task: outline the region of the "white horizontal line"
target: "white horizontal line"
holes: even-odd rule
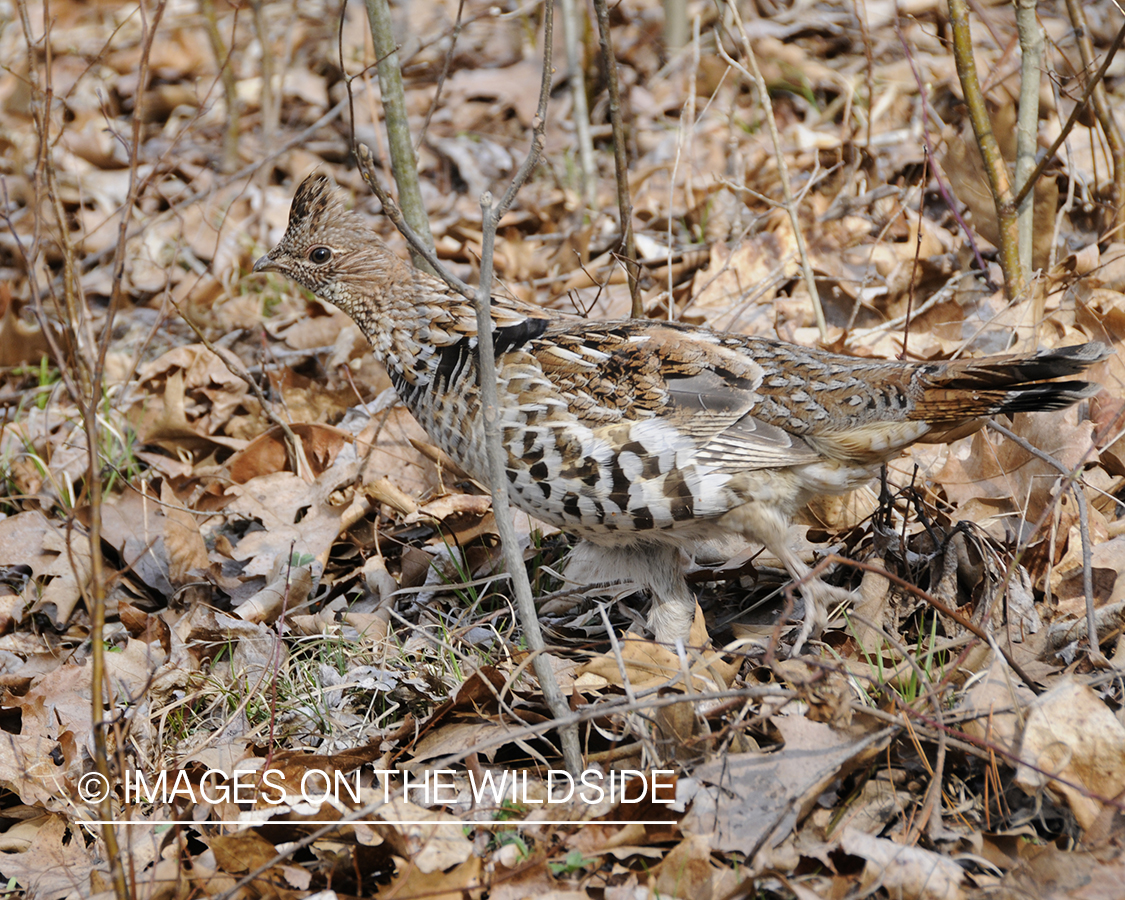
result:
[[[241,820],[207,820],[202,822],[169,820],[155,821],[107,820],[79,820],[74,823],[80,826],[94,826],[113,825],[117,826],[146,825],[154,827],[176,825],[194,826],[211,825],[230,825],[253,826],[271,824],[329,825],[367,824],[371,825],[414,826],[483,826],[594,825],[677,825],[675,820],[632,820],[619,822],[600,820],[541,820],[527,821],[505,820],[471,820],[440,822],[429,820],[337,819],[333,820],[277,819]]]

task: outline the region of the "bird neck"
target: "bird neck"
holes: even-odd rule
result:
[[[448,368],[451,353],[462,355],[475,348],[477,329],[474,308],[468,300],[453,292],[442,281],[410,267],[409,272],[409,289],[403,290],[401,285],[388,293],[393,301],[385,306],[385,318],[370,329],[365,329],[377,355],[382,358],[397,389],[402,393],[405,386],[423,390],[433,384],[443,368]]]
[[[457,293],[433,276],[404,265],[402,274],[410,279],[407,291],[401,284],[383,292],[382,303],[374,303],[361,325],[399,392],[413,394],[439,384],[451,385],[470,373],[475,381],[478,335],[476,312],[473,302]],[[492,305],[493,340],[496,355],[517,348],[542,335],[550,322],[549,313],[529,306],[501,299]]]

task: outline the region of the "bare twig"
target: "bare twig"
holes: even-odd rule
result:
[[[370,149],[366,144],[353,144],[353,152],[360,165],[361,176],[383,205],[383,211],[410,244],[414,253],[425,259],[433,272],[455,290],[467,298],[471,299],[476,296],[476,291],[448,270],[439,260],[433,247],[427,245],[420,235],[407,222],[402,211],[378,181],[375,171],[374,159]]]
[[[598,603],[599,614],[607,633],[621,680],[622,687],[628,700],[636,702],[636,695],[624,661],[620,645],[609,618],[605,603]],[[690,691],[690,682],[685,679],[685,684]]]
[[[635,238],[632,220],[632,208],[628,177],[628,167],[625,130],[622,118],[616,59],[613,49],[606,0],[593,0],[599,28],[599,44],[607,81],[609,97],[609,111],[612,129],[619,215],[623,238],[622,255],[628,278],[631,300],[631,315],[637,319],[644,316],[639,283],[640,266],[637,261]]]
[[[559,0],[568,70],[568,81],[572,98],[575,130],[578,147],[579,167],[582,181],[581,185],[583,202],[589,210],[593,211],[596,205],[598,172],[594,157],[582,55],[581,24],[574,0]]]
[[[700,62],[700,21],[698,16],[693,19],[693,37],[691,45],[692,60],[687,99],[683,112],[678,123],[676,149],[671,176],[668,182],[668,212],[676,208],[674,195],[685,145],[690,139],[694,131],[696,119],[696,78]],[[676,274],[671,263],[674,248],[673,227],[674,218],[670,213],[667,217],[666,239],[665,246],[668,264],[666,268],[667,315],[669,321],[673,320],[675,312],[674,289]],[[691,174],[690,166],[686,168],[684,189],[686,197],[686,205],[689,210],[695,205],[692,194]]]
[[[911,274],[909,282],[908,296],[902,336],[902,346],[899,356],[900,360],[908,357],[908,344],[915,300],[915,295],[923,236],[923,204],[919,203],[919,207]],[[924,191],[931,160],[931,156],[927,153],[924,158],[922,174],[919,180],[920,195]]]
[[[129,151],[129,183],[121,213],[118,240],[113,263],[113,288],[105,318],[96,364],[91,374],[88,398],[72,397],[81,412],[87,440],[88,460],[89,537],[91,560],[91,638],[93,660],[91,684],[92,715],[97,719],[103,715],[101,674],[103,670],[105,646],[104,636],[107,590],[104,556],[102,550],[102,484],[99,454],[98,408],[102,398],[107,353],[112,336],[114,315],[124,302],[126,235],[131,216],[142,186],[138,173],[143,124],[145,120],[145,91],[137,90]],[[138,85],[144,85],[147,81],[151,51],[166,5],[165,0],[158,0],[150,22],[144,3],[139,6],[142,28],[141,56],[138,67]],[[102,828],[107,850],[117,858],[110,865],[118,900],[124,900],[125,877],[112,824]],[[107,785],[111,784],[104,725],[97,721],[94,728],[96,764]],[[103,805],[103,818],[113,820],[108,798]],[[60,230],[65,232],[65,219],[59,219]],[[68,263],[67,268],[73,272],[73,263]]]
[[[227,112],[227,121],[223,133],[221,164],[221,169],[225,174],[236,168],[238,161],[238,154],[240,111],[235,74],[231,65],[231,50],[226,47],[219,28],[214,0],[200,0],[200,6],[212,52],[219,70]],[[268,80],[263,90],[268,90]],[[232,33],[232,48],[234,42]]]
[[[129,155],[129,184],[121,214],[119,237],[112,269],[113,285],[95,365],[89,381],[89,396],[72,398],[81,411],[87,441],[88,463],[89,534],[91,561],[92,626],[91,631],[92,657],[91,697],[92,715],[97,719],[103,715],[102,682],[107,588],[104,556],[102,550],[102,485],[99,452],[98,408],[102,398],[106,358],[113,331],[113,318],[124,301],[125,236],[130,218],[140,192],[138,172],[145,100],[144,90],[137,90]],[[164,0],[158,0],[150,22],[144,3],[139,8],[142,25],[141,55],[138,67],[138,85],[144,85],[147,81],[151,51],[166,5]],[[94,727],[95,763],[107,784],[111,784],[104,727],[99,721]],[[125,877],[121,860],[117,858],[111,869],[118,900],[124,900]],[[112,824],[102,828],[107,850],[114,855],[118,854],[116,837]],[[66,232],[65,218],[59,218],[60,232]],[[73,274],[73,261],[68,261],[66,268]],[[108,800],[103,805],[103,813],[110,809]],[[80,290],[75,278],[71,289]]]
[[[781,189],[796,241],[806,288],[809,293],[818,330],[822,340],[827,339],[827,326],[814,275],[808,255],[800,222],[789,179],[788,168],[767,85],[762,75],[736,3],[731,0],[727,0],[727,5],[733,15],[738,31],[737,37],[745,57],[750,66],[750,71],[728,55],[720,39],[716,42],[725,61],[734,66],[755,84],[764,112],[774,149]]]
[[[1016,0],[1016,18],[1021,50],[1020,92],[1018,114],[1015,184],[1021,188],[1035,167],[1035,156],[1038,140],[1039,99],[1043,50],[1043,34],[1036,17],[1037,0]],[[1034,193],[1029,192],[1017,210],[1018,247],[1022,276],[1025,282],[1030,282],[1032,271]]]
[[[1082,547],[1083,573],[1083,584],[1086,606],[1089,648],[1092,660],[1098,663],[1108,665],[1100,650],[1094,605],[1092,566],[1092,546],[1089,533],[1087,502],[1080,477],[1084,458],[1073,471],[1048,454],[994,420],[989,420],[988,427],[1019,446],[1026,452],[1045,462],[1057,470],[1063,477],[1063,490],[1068,489],[1072,492],[1079,510],[1080,536]]]
[[[1117,34],[1095,76],[1087,83],[1084,93],[1072,110],[1070,115],[1050,147],[1041,157],[1038,164],[1025,183],[1019,186],[1019,189],[1012,201],[1014,205],[1020,204],[1053,159],[1058,150],[1066,139],[1089,103],[1098,85],[1102,84],[1105,74],[1125,39],[1125,24]]]
[[[688,13],[686,0],[663,0],[663,5],[665,17],[664,38],[666,48],[670,51],[680,50],[688,41]]]
[[[533,656],[532,663],[548,706],[557,721],[569,713],[569,706],[559,687],[548,657],[518,540],[511,518],[505,469],[505,454],[500,442],[498,419],[499,407],[494,353],[480,352],[478,368],[489,465],[493,511],[523,630]],[[478,346],[487,348],[492,329],[490,311],[493,249],[498,222],[532,172],[542,153],[550,88],[553,17],[551,4],[546,4],[545,11],[544,64],[537,118],[528,155],[499,203],[493,208],[491,193],[482,197],[482,245],[480,287],[476,292],[447,271],[430,248],[425,246],[376,179],[371,151],[363,143],[354,147],[364,179],[381,201],[388,216],[422,257],[428,259],[437,274],[462,295],[475,299],[478,319]],[[561,728],[564,760],[568,770],[577,775],[583,769],[577,726]]]
[[[1061,245],[1060,238],[1064,225],[1070,221],[1070,217],[1075,203],[1077,178],[1068,178],[1066,196],[1056,212],[1048,261],[1046,268],[1047,273],[1053,271],[1057,262],[1059,249]],[[1052,92],[1054,103],[1056,109],[1060,107],[1060,92],[1057,84],[1054,79],[1049,79],[1048,83]],[[1073,156],[1072,149],[1068,141],[1064,140],[1065,156],[1068,165],[1072,165]]]
[[[998,221],[999,257],[1005,280],[1006,293],[1012,301],[1023,294],[1026,284],[1020,264],[1017,222],[1010,174],[992,129],[992,125],[980,84],[973,53],[967,0],[948,0],[952,32],[954,57],[965,101],[980,153],[989,182]]]
[[[399,202],[406,220],[428,246],[433,247],[433,240],[421,193],[417,172],[417,162],[411,139],[401,72],[393,31],[390,11],[387,0],[366,0],[366,6],[376,57],[382,104],[394,178],[398,188]],[[417,267],[434,274],[426,258],[414,250],[412,245],[411,254]]]
[[[1092,91],[1094,110],[1109,147],[1113,165],[1113,215],[1110,223],[1111,227],[1125,225],[1125,137],[1108,98],[1104,83],[1104,72],[1109,59],[1114,54],[1115,48],[1107,56],[1106,62],[1088,86]],[[1075,31],[1075,36],[1084,69],[1092,69],[1094,62],[1094,53],[1082,3],[1077,0],[1067,0],[1067,9]]]
[[[109,767],[106,730],[117,723],[104,718],[106,698],[105,631],[107,584],[106,566],[102,549],[102,489],[98,412],[102,396],[106,353],[115,314],[123,299],[125,232],[140,189],[137,177],[141,129],[144,118],[144,93],[138,92],[129,151],[129,184],[121,211],[120,236],[114,251],[113,286],[100,343],[94,344],[90,330],[90,317],[77,273],[75,248],[68,232],[52,151],[57,139],[51,136],[50,106],[53,98],[50,17],[44,8],[43,60],[41,65],[26,2],[17,3],[28,54],[31,107],[38,144],[34,170],[35,208],[40,210],[44,188],[58,224],[57,239],[63,263],[62,292],[66,311],[63,334],[69,338],[73,355],[66,354],[48,325],[42,291],[34,275],[41,246],[41,221],[35,215],[32,245],[26,251],[17,237],[17,245],[24,256],[34,308],[43,333],[59,367],[62,380],[82,419],[87,453],[86,491],[88,504],[88,532],[90,563],[88,584],[78,584],[90,618],[91,663],[90,696],[95,766],[107,788],[115,783]],[[123,900],[130,896],[114,827],[111,791],[98,802],[104,824],[100,832],[110,859],[110,871],[116,897]],[[145,83],[153,41],[166,6],[158,2],[150,20],[147,9],[141,4],[141,52],[138,69],[140,85]],[[114,742],[120,747],[122,735]]]
[[[558,685],[546,649],[519,542],[511,518],[507,473],[507,454],[501,442],[499,415],[500,407],[494,351],[492,347],[491,290],[495,236],[498,222],[538,163],[542,149],[546,124],[546,114],[550,91],[553,32],[553,5],[544,4],[543,70],[536,121],[528,154],[499,203],[493,206],[491,192],[481,197],[482,228],[481,277],[476,299],[478,346],[478,374],[485,433],[493,511],[521,622],[544,698],[556,721],[562,721],[569,714],[569,706]],[[570,772],[576,776],[583,770],[577,726],[560,727],[564,762]]]

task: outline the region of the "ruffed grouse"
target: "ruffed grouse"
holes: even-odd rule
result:
[[[649,622],[661,642],[688,638],[695,603],[684,578],[685,549],[731,532],[766,546],[798,581],[810,572],[786,541],[791,518],[813,495],[845,493],[868,481],[882,464],[916,441],[938,442],[949,432],[996,413],[1061,409],[1095,392],[1088,382],[1043,382],[1080,372],[1109,354],[1102,344],[1091,343],[1038,353],[932,363],[859,359],[766,339],[653,320],[593,321],[495,298],[492,314],[504,444],[513,503],[533,516],[583,537],[588,572],[601,571],[598,580],[639,582],[653,594]],[[345,311],[363,330],[405,404],[437,444],[474,478],[484,479],[487,468],[477,382],[477,326],[472,303],[393,254],[359,215],[349,210],[326,176],[314,173],[296,191],[286,233],[278,245],[255,263],[254,272],[278,271]],[[797,644],[823,627],[833,589],[814,578],[801,586],[807,613]]]

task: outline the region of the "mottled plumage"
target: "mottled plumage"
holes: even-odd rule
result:
[[[845,493],[868,481],[881,465],[913,442],[941,440],[996,413],[1064,408],[1095,391],[1087,382],[1043,382],[1079,373],[1109,353],[1100,343],[1062,348],[1033,355],[928,363],[856,359],[772,340],[650,320],[591,321],[496,297],[493,315],[502,427],[512,502],[532,515],[583,537],[578,564],[592,579],[637,581],[654,594],[650,621],[659,640],[670,641],[688,636],[695,603],[683,577],[683,552],[699,542],[733,532],[766,546],[798,580],[809,570],[786,543],[791,518],[813,495]],[[360,216],[348,210],[325,175],[312,175],[297,190],[286,235],[253,269],[283,273],[349,314],[365,333],[403,400],[437,444],[472,476],[483,480],[487,471],[476,374],[477,330],[473,305],[442,282],[397,258]],[[802,586],[807,612],[799,643],[824,624],[832,589],[814,579]]]

